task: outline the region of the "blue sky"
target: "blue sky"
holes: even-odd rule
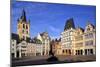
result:
[[[60,37],[60,34],[64,29],[65,24],[66,20],[70,19],[68,18],[73,18],[74,20],[75,25],[76,27],[79,26],[83,28],[86,26],[87,21],[90,21],[93,25],[97,25],[95,24],[96,22],[96,7],[94,6],[85,6],[79,5],[63,4],[52,4],[48,3],[32,2],[22,2],[16,1],[18,2],[12,2],[11,11],[11,27],[12,25],[11,29],[12,27],[11,31],[14,33],[17,33],[17,19],[20,18],[21,14],[22,16],[22,12],[23,8],[24,8],[26,12],[27,20],[30,20],[30,36],[33,37],[37,35],[39,33],[46,31],[49,33],[50,37],[54,38],[59,37]]]

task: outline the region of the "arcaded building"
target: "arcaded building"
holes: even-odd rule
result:
[[[70,20],[66,20],[68,21],[66,22],[64,30],[61,34],[61,39],[62,51],[62,55],[95,55],[96,51],[95,52],[96,48],[96,40],[95,42],[96,35],[95,26],[89,22],[88,21],[85,27],[86,28],[82,28],[78,26],[79,27],[75,28],[73,19],[68,19]]]
[[[84,50],[84,55],[95,55],[96,53],[96,30],[94,25],[89,22],[88,22],[85,28],[84,35],[84,41],[85,45]]]
[[[61,34],[61,38],[62,50],[62,54],[65,55],[72,55],[73,53],[72,47],[74,43],[74,35],[75,27],[74,22],[72,17],[71,19],[67,20],[65,25],[64,30]]]

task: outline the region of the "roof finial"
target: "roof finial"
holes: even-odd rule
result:
[[[87,24],[87,25],[91,23],[90,22],[88,19]]]
[[[26,13],[24,9],[24,7],[22,11],[22,16],[21,17],[22,21],[26,21]]]

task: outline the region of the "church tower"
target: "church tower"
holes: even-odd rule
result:
[[[18,19],[17,29],[17,33],[19,36],[20,40],[26,40],[29,36],[30,38],[30,21],[27,21],[26,17],[26,13],[24,9],[23,9],[21,17]]]

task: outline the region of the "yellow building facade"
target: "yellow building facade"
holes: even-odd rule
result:
[[[74,55],[95,55],[96,50],[95,52],[96,48],[95,37],[95,27],[90,23],[88,23],[85,28],[86,29],[83,29],[79,27],[76,29],[75,34],[75,39],[74,43],[76,44],[73,45]]]
[[[53,45],[52,49],[53,47],[53,51],[54,55],[62,55],[61,42],[59,42],[55,41],[53,44]]]
[[[84,29],[80,27],[75,28],[73,19],[68,19],[70,20],[66,20],[68,21],[66,22],[64,30],[61,34],[61,43],[62,55],[95,55],[96,53],[96,40],[95,42],[96,38],[95,40],[96,36],[95,31],[96,33],[95,28],[95,26],[89,22],[87,24]]]
[[[74,37],[75,35],[74,39],[75,38],[74,42],[75,44],[74,43],[73,48],[74,52],[73,55],[83,55],[84,47],[84,30],[80,27],[78,27],[75,32]]]

